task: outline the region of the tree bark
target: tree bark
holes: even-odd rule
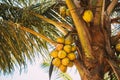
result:
[[[82,47],[84,49],[83,53],[85,52],[85,56],[89,57],[88,58],[84,57],[82,61],[83,61],[83,64],[80,63],[82,62],[76,63],[78,62],[74,63],[78,66],[76,66],[78,69],[81,76],[82,80],[103,80],[105,72],[109,70],[110,66],[105,66],[109,64],[108,63],[106,60],[106,58],[111,58],[109,57],[114,56],[113,52],[112,52],[110,40],[111,30],[112,29],[108,28],[105,28],[109,26],[110,27],[110,22],[109,17],[104,14],[105,12],[105,1],[103,0],[97,0],[97,2],[92,6],[98,6],[94,9],[96,10],[92,10],[94,14],[94,18],[93,22],[89,23],[90,25],[89,27],[86,25],[85,24],[80,15],[79,17],[76,11],[76,8],[71,0],[66,0],[66,3],[68,7],[69,8],[74,22]],[[110,5],[107,10],[111,7],[110,11],[107,12],[110,14],[114,7],[116,3],[116,0],[113,0],[111,4]],[[84,56],[83,54],[81,55]],[[83,70],[80,70],[81,69]]]

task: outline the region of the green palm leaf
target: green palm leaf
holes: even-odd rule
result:
[[[21,67],[22,65],[26,66],[27,62],[26,60],[30,60],[32,62],[34,59],[36,54],[37,55],[39,56],[41,54],[46,60],[49,55],[48,54],[48,43],[42,39],[39,38],[29,33],[19,29],[19,28],[14,27],[11,25],[9,25],[9,22],[5,21],[4,21],[0,23],[0,56],[1,54],[0,63],[0,68],[3,73],[9,73],[13,71],[16,64],[20,66]],[[54,38],[59,35],[57,29],[53,28],[55,27],[29,14],[27,14],[29,9],[32,7],[32,10],[38,13],[39,13],[43,14],[48,8],[54,4],[53,2],[47,1],[43,3],[39,3],[35,5],[31,5],[31,6],[27,8],[23,7],[24,8],[17,6],[13,5],[11,5],[15,3],[11,2],[5,0],[5,1],[2,2],[4,3],[0,3],[0,6],[2,6],[2,8],[0,8],[0,15],[4,20],[8,20],[8,19],[15,22],[20,23],[22,25],[26,26],[34,31],[38,32],[50,38],[56,39]],[[19,6],[19,3],[24,2],[24,0],[20,0],[20,2],[18,1],[16,1]],[[29,4],[25,4],[23,5],[27,5]],[[3,13],[6,12],[8,13]],[[43,5],[44,4],[46,5]],[[7,16],[8,15],[10,16]]]

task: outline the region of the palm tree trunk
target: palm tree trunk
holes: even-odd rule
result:
[[[90,24],[89,28],[86,24],[85,26],[85,22],[82,20],[81,16],[78,16],[75,5],[74,4],[72,1],[73,0],[66,0],[66,3],[68,7],[70,10],[70,12],[72,16],[73,22],[74,20],[75,25],[79,38],[80,41],[84,52],[83,52],[82,56],[84,57],[82,61],[84,62],[82,63],[79,61],[81,60],[75,61],[75,64],[81,76],[82,80],[103,80],[104,76],[104,75],[109,69],[109,67],[104,65],[108,65],[107,60],[106,62],[106,58],[109,58],[111,56],[112,52],[111,48],[110,47],[110,39],[109,37],[111,29],[108,30],[108,32],[105,28],[106,25],[107,27],[110,23],[109,20],[107,21],[108,23],[107,25],[106,22],[103,7],[101,6],[104,6],[104,0],[95,0],[97,1],[95,6],[100,6],[94,11],[96,11],[94,15],[94,19],[93,22],[89,23]],[[110,6],[113,9],[115,5],[116,4],[116,1],[117,0],[113,0],[112,2],[113,3],[114,3],[114,5]],[[112,10],[110,8],[109,14],[110,14]],[[85,58],[84,56],[85,54]],[[113,2],[114,1],[115,1],[115,2]]]

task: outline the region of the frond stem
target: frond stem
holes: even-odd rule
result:
[[[16,27],[22,30],[30,33],[48,42],[55,46],[58,44],[54,41],[48,38],[41,34],[30,29],[20,25],[21,24],[10,22],[8,22],[10,26],[11,25],[14,27]]]
[[[93,54],[92,56],[92,51],[90,43],[89,39],[90,41],[90,36],[88,32],[87,31],[85,23],[81,20],[83,19],[79,19],[82,18],[78,16],[75,6],[72,1],[73,0],[66,0],[66,3],[69,9],[73,20],[75,24],[76,29],[81,43],[82,45],[82,47],[85,53],[85,56],[90,59],[94,59]]]
[[[106,11],[107,11],[107,15],[109,16],[118,2],[118,0],[112,0],[112,1],[109,5]]]

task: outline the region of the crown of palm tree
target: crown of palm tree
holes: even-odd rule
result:
[[[0,45],[0,67],[1,73],[10,73],[14,70],[15,66],[18,66],[20,68],[27,65],[27,60],[34,61],[35,56],[38,55],[42,55],[44,60],[48,61],[48,58],[51,59],[51,57],[49,57],[49,53],[50,48],[54,48],[55,47],[51,45],[56,45],[55,39],[59,36],[61,36],[65,35],[69,33],[69,31],[73,29],[71,26],[72,25],[73,26],[74,25],[71,19],[71,18],[68,17],[64,19],[58,13],[58,6],[64,5],[64,1],[60,0],[59,1],[51,0],[4,0],[0,1]],[[113,13],[111,16],[111,18],[117,17],[119,18],[115,20],[111,19],[111,22],[116,24],[112,24],[112,25],[114,28],[112,30],[112,35],[114,35],[119,31],[120,27],[120,25],[115,22],[119,23],[120,23],[119,19],[120,13],[120,6],[119,8],[120,3],[118,3],[116,8],[115,8]],[[86,1],[88,0],[81,0],[81,1],[83,5],[84,6],[88,4]],[[109,0],[105,3],[109,4],[110,2],[110,0]],[[60,23],[62,22],[66,24],[62,24]],[[65,23],[70,24],[69,25],[65,25],[67,24]],[[61,26],[65,26],[63,27],[61,29]],[[64,29],[66,28],[70,30],[68,30]],[[112,75],[114,78],[114,73]],[[119,0],[117,1],[120,2]]]

